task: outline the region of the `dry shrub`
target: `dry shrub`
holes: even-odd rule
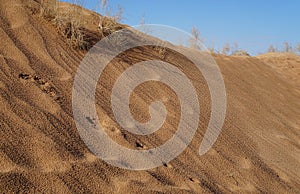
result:
[[[120,22],[123,18],[123,11],[122,7],[118,7],[118,11],[115,13],[112,12],[112,10],[110,10],[108,6],[109,2],[108,0],[100,0],[99,3],[100,3],[99,20],[99,25],[98,25],[100,32],[102,36],[106,36],[110,34],[123,28],[124,27],[117,22]]]
[[[78,6],[73,5],[72,7],[71,5],[71,9],[64,13],[60,12],[56,12],[58,13],[53,21],[55,25],[59,30],[69,41],[69,45],[79,49],[86,50],[86,46],[87,44],[84,39],[83,24],[83,20],[81,15],[82,9]]]
[[[89,36],[90,32],[84,27],[85,23],[82,13],[83,13],[83,8],[80,6],[74,4],[69,6],[67,10],[67,8],[60,9],[62,8],[57,7],[58,3],[54,0],[40,0],[40,12],[43,17],[49,21],[53,22],[53,25],[57,27],[58,31],[62,33],[68,41],[69,45],[77,49],[86,50],[92,47],[95,41],[89,41],[92,39]],[[120,8],[118,13],[113,16],[103,16],[99,15],[99,32],[98,32],[99,39],[109,35],[114,32],[124,28],[125,27],[117,22],[117,21],[121,20],[122,16],[122,9]]]
[[[101,25],[99,25],[99,29],[102,36],[104,37],[109,35],[116,31],[120,30],[124,28],[123,25],[121,25],[115,21],[115,20],[110,17],[102,16],[100,16],[100,21]]]
[[[84,40],[84,35],[82,26],[83,26],[82,12],[82,8],[78,6],[74,5],[71,5],[69,9],[63,12],[59,10],[57,5],[56,0],[42,0],[40,5],[41,9],[40,14],[46,19],[54,24],[54,26],[58,28],[59,32],[61,32],[63,36],[65,36],[68,41],[69,45],[75,48],[86,50],[87,46],[85,45],[87,44]]]

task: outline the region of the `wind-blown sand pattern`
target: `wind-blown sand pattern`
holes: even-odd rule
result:
[[[32,14],[28,9],[28,5],[37,6],[37,2],[16,0],[12,1],[0,0],[0,164],[0,193],[22,192],[59,193],[228,193],[236,192],[243,193],[300,193],[300,90],[299,79],[300,57],[292,54],[271,54],[255,57],[213,55],[220,68],[225,82],[228,101],[226,118],[221,134],[211,150],[203,156],[198,155],[199,146],[209,119],[209,109],[204,109],[199,128],[191,144],[178,158],[157,168],[143,171],[129,171],[112,166],[97,158],[91,153],[81,139],[76,129],[72,113],[72,87],[75,74],[85,52],[70,48],[66,40],[51,23],[36,14]],[[103,77],[96,94],[98,114],[110,137],[120,144],[133,149],[147,149],[161,144],[171,137],[178,123],[176,112],[179,106],[174,93],[163,84],[149,83],[138,87],[132,97],[132,102],[136,102],[136,107],[132,107],[132,114],[139,121],[149,117],[147,108],[151,99],[163,99],[170,112],[167,123],[156,134],[143,137],[131,134],[121,129],[113,118],[110,105],[104,96],[108,95],[112,82],[125,66],[140,59],[142,53],[133,51],[119,60],[120,65],[113,64]],[[200,74],[198,89],[204,91],[200,98],[203,107],[207,101],[207,87]],[[155,59],[157,52],[146,49],[143,53]],[[154,89],[161,92],[153,92],[153,96],[148,95]],[[177,56],[172,56],[174,61],[178,61]],[[92,18],[92,13],[85,11],[85,17],[90,13]]]

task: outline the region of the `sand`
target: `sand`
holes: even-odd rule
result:
[[[86,52],[71,48],[66,40],[50,22],[28,10],[28,5],[37,6],[35,2],[16,0],[12,1],[0,0],[0,164],[0,193],[24,192],[29,193],[198,193],[300,193],[300,95],[299,78],[300,57],[292,54],[283,54],[273,53],[255,57],[213,55],[220,68],[225,82],[228,102],[226,118],[221,134],[211,150],[203,156],[198,155],[199,146],[209,119],[209,108],[204,110],[199,127],[191,144],[181,155],[169,163],[157,168],[143,171],[131,171],[115,167],[94,156],[81,139],[75,126],[72,111],[72,89],[75,73]],[[123,69],[114,63],[105,75],[97,90],[97,110],[102,123],[113,140],[132,149],[146,149],[161,144],[175,132],[169,129],[177,125],[178,115],[175,114],[178,107],[175,94],[163,85],[151,83],[147,86],[142,86],[132,95],[132,101],[137,104],[132,113],[139,121],[149,117],[147,108],[150,101],[155,98],[163,99],[170,111],[168,121],[158,133],[144,137],[138,136],[125,131],[116,124],[111,113],[110,104],[106,95],[110,93],[111,83]],[[146,53],[153,58],[157,58],[157,53],[146,48],[143,52],[132,52],[120,58],[123,67],[140,59]],[[203,106],[207,101],[207,87],[199,75],[199,80],[195,80],[199,89],[204,91],[200,99]],[[161,89],[161,92],[148,95],[152,88]],[[172,55],[174,61],[180,61],[178,56]],[[84,16],[89,16],[87,11]]]

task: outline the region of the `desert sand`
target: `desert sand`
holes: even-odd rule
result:
[[[222,131],[216,143],[206,154],[200,157],[198,153],[199,146],[209,119],[209,108],[204,108],[198,130],[192,142],[187,149],[174,160],[157,168],[143,171],[132,171],[119,168],[108,164],[91,153],[78,134],[73,118],[72,107],[72,89],[74,77],[78,67],[86,52],[70,47],[66,40],[51,23],[32,10],[38,6],[37,2],[29,0],[24,1],[18,0],[11,1],[0,0],[0,173],[0,193],[28,193],[300,193],[300,57],[294,54],[270,53],[255,57],[241,56],[228,56],[213,54],[225,81],[227,96],[227,113]],[[98,114],[110,137],[120,144],[133,149],[146,149],[161,144],[169,138],[174,131],[168,130],[178,124],[177,120],[179,116],[175,114],[178,107],[176,97],[167,86],[149,82],[147,87],[142,84],[131,97],[133,104],[132,113],[139,122],[149,117],[147,108],[152,99],[162,99],[170,113],[165,124],[157,133],[145,137],[131,134],[118,126],[113,118],[108,96],[112,87],[112,82],[129,64],[148,58],[159,58],[158,53],[150,48],[144,48],[143,52],[131,51],[115,60],[122,66],[113,63],[100,80],[96,94]],[[199,98],[203,107],[208,102],[207,87],[200,74],[199,79],[195,81],[199,90],[203,90]],[[88,22],[87,28],[94,37],[93,41],[97,39],[96,27]],[[94,13],[84,10],[84,17],[95,17]],[[180,63],[180,57],[173,54],[171,57],[173,61]],[[151,92],[155,89],[161,92]]]

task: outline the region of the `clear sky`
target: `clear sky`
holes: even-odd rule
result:
[[[281,49],[283,42],[287,42],[295,47],[300,41],[300,0],[203,0],[188,0],[184,1],[168,0],[109,0],[110,9],[116,10],[118,6],[122,7],[124,11],[122,22],[129,25],[139,25],[144,15],[145,23],[169,25],[191,33],[191,28],[194,26],[200,30],[202,38],[206,39],[205,44],[208,47],[214,45],[215,49],[222,48],[224,44],[228,43],[232,45],[235,43],[242,49],[246,50],[253,54],[263,53],[267,50],[270,44]],[[88,9],[99,10],[99,0],[86,0],[85,5]]]

